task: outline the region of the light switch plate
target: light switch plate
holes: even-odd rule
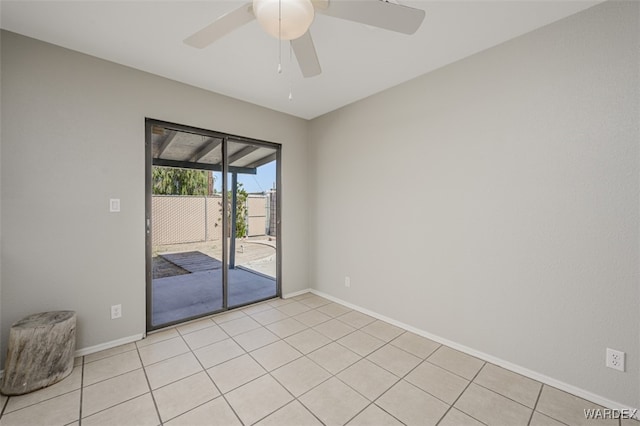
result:
[[[120,199],[110,199],[110,212],[120,212]]]

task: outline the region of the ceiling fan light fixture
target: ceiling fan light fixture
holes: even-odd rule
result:
[[[306,33],[313,21],[315,12],[311,0],[253,0],[253,9],[257,20],[263,29],[269,34],[277,39],[288,40],[297,39]]]

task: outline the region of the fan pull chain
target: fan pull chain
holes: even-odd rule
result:
[[[278,62],[278,66],[277,70],[278,74],[282,74],[283,69],[282,66],[282,0],[278,0]],[[292,76],[289,76],[290,80],[289,83],[289,93],[288,97],[289,101],[293,101],[293,94],[292,87],[293,83],[292,80]],[[289,43],[289,54],[290,66],[292,61],[292,47]]]
[[[279,75],[280,74],[282,73],[282,50],[281,46],[282,42],[281,23],[282,19],[282,1],[280,0],[278,2],[278,46],[279,62],[277,71]]]
[[[290,85],[289,98],[288,96],[289,101],[293,101],[293,95],[292,91],[293,81],[292,73],[289,73],[289,81]],[[291,42],[289,44],[289,53],[290,69],[292,69],[292,58],[293,54]]]

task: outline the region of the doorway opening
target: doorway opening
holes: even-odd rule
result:
[[[147,327],[148,331],[282,295],[280,283],[280,168],[281,146],[277,144],[146,118],[146,177]]]

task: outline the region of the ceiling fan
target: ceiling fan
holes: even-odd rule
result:
[[[309,31],[316,12],[326,15],[406,34],[414,34],[424,20],[425,14],[424,10],[403,6],[386,0],[254,0],[219,17],[213,22],[184,40],[186,44],[198,48],[204,48],[236,29],[256,19],[267,33],[281,40],[290,40],[291,46],[304,77],[311,77],[321,74],[321,69],[314,44]]]

